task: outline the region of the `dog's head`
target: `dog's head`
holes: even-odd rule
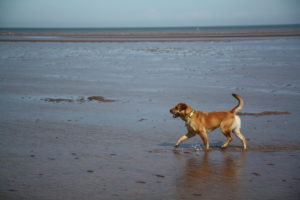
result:
[[[173,118],[175,118],[180,117],[184,119],[192,109],[185,103],[178,103],[174,108],[170,109],[170,113],[173,114]]]

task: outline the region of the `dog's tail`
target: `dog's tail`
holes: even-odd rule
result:
[[[237,106],[232,109],[231,112],[235,114],[240,110],[242,109],[244,105],[244,101],[242,97],[236,94],[232,94],[232,96],[236,98],[238,101],[239,102]]]

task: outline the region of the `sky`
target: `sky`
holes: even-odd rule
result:
[[[300,24],[300,0],[0,0],[0,27],[80,27],[148,27],[171,26],[216,26],[239,25],[295,24]]]

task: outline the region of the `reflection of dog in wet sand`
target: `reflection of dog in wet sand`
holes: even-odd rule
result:
[[[246,149],[246,139],[240,131],[241,126],[241,122],[240,118],[235,114],[243,107],[244,103],[242,97],[236,94],[232,94],[239,102],[239,104],[231,110],[224,111],[208,112],[202,112],[193,110],[192,108],[185,103],[180,103],[170,110],[174,118],[180,117],[186,124],[187,130],[187,134],[183,136],[179,139],[175,145],[177,148],[183,141],[196,135],[196,133],[199,134],[204,144],[206,150],[209,150],[209,145],[208,138],[207,134],[212,131],[219,127],[224,135],[226,136],[227,140],[222,146],[222,148],[227,147],[232,140],[231,131],[242,141],[243,145],[243,149]]]

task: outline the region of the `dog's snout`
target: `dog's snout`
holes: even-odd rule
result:
[[[174,108],[172,108],[171,110],[170,108],[170,113],[173,114],[177,113],[176,112]]]

